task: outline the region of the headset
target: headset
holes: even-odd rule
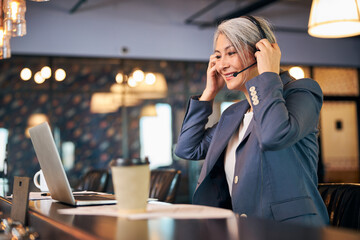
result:
[[[246,16],[242,16],[242,18],[245,18],[252,22],[258,29],[261,37],[261,39],[266,39],[266,35],[260,24],[253,16],[248,15]],[[255,61],[254,63],[238,72],[234,73],[233,76],[234,77],[235,77],[239,74],[255,65],[257,62]]]
[[[246,16],[242,16],[242,18],[245,18],[252,22],[258,29],[261,36],[261,39],[266,39],[266,35],[259,22],[252,16],[248,16],[250,15]]]

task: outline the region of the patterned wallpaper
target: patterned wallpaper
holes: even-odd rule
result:
[[[29,116],[34,113],[46,113],[49,117],[52,128],[58,128],[60,133],[61,141],[70,141],[75,143],[75,166],[67,173],[73,185],[79,177],[91,168],[105,168],[114,157],[122,156],[122,120],[121,108],[117,112],[106,114],[91,114],[90,109],[91,94],[95,92],[108,92],[117,72],[124,69],[129,72],[135,67],[139,67],[145,71],[160,72],[164,74],[168,85],[168,97],[162,99],[145,101],[138,106],[127,108],[128,116],[128,132],[129,152],[131,157],[139,157],[140,148],[139,135],[139,115],[142,106],[148,102],[163,102],[171,105],[174,116],[178,117],[177,111],[184,112],[189,95],[199,94],[205,85],[205,78],[206,64],[194,62],[135,60],[76,58],[69,58],[61,57],[57,58],[18,56],[13,56],[12,59],[0,61],[0,126],[9,129],[8,151],[9,167],[9,180],[13,179],[13,176],[27,176],[32,177],[39,167],[30,139],[25,136],[25,131]],[[57,82],[52,79],[40,85],[36,84],[32,79],[25,82],[20,79],[19,74],[22,68],[29,67],[34,73],[47,64],[53,69],[62,68],[66,71],[68,77],[62,82]],[[174,143],[181,126],[173,126]],[[186,163],[177,161],[177,168],[182,168],[186,175]]]

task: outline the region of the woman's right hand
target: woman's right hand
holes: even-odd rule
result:
[[[201,101],[212,101],[220,90],[224,87],[225,83],[224,79],[221,76],[217,71],[216,68],[216,63],[217,59],[215,54],[212,54],[210,57],[208,66],[207,71],[207,80],[205,89],[203,93],[199,99]]]

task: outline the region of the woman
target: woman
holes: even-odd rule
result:
[[[281,53],[269,25],[265,20],[258,17],[247,16],[229,20],[219,25],[214,37],[214,53],[210,57],[207,72],[207,83],[201,97],[191,97],[175,152],[181,158],[193,160],[205,159],[193,199],[193,203],[231,209],[242,216],[255,216],[274,220],[316,225],[324,225],[328,223],[327,210],[317,189],[318,145],[317,141],[319,114],[321,109],[323,96],[319,85],[311,79],[293,80],[287,72],[280,72],[280,63]],[[212,112],[212,101],[225,84],[229,90],[242,91],[247,99],[229,107],[222,115],[218,123],[213,127],[205,129],[208,117]]]

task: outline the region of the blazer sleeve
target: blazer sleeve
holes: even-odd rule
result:
[[[215,130],[217,124],[210,128],[205,129],[205,125],[207,124],[209,115],[211,115],[212,111],[212,102],[208,101],[199,101],[197,97],[192,97],[189,101],[188,106],[182,126],[181,130],[175,150],[175,153],[178,157],[189,160],[200,160],[205,159],[206,155],[208,149]]]
[[[284,86],[282,81],[279,75],[271,72],[266,72],[254,78],[246,83],[246,87],[249,93],[254,113],[254,126],[261,150],[277,150],[285,148],[297,142],[312,132],[317,132],[318,122],[323,99],[321,88],[314,80],[308,79],[304,79],[292,81]]]

